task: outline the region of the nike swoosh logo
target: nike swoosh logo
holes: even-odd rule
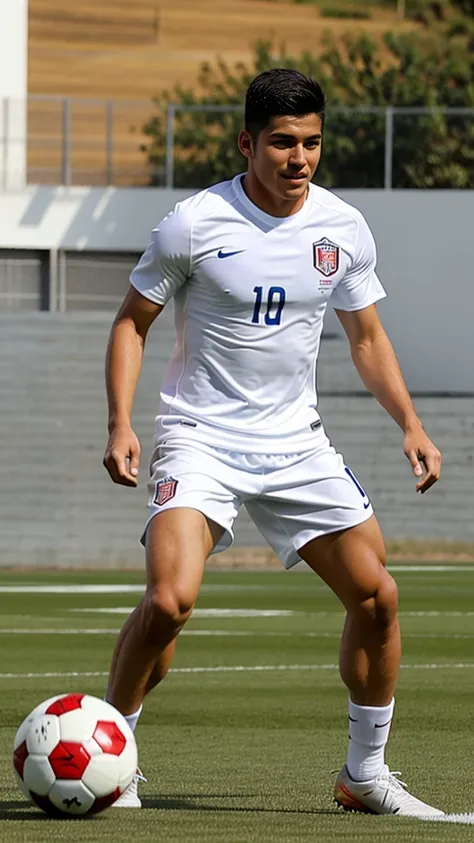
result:
[[[229,252],[225,252],[221,249],[220,249],[217,254],[217,258],[221,259],[237,255],[245,251],[246,250],[240,250]]]
[[[369,500],[368,502],[363,504],[364,508],[364,509],[368,509],[371,505],[371,503]]]
[[[379,724],[375,723],[374,726],[374,728],[382,728],[388,726],[391,722],[391,718],[390,720],[383,724]]]

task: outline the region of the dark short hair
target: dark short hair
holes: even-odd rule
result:
[[[276,68],[259,74],[250,84],[247,91],[245,105],[245,128],[255,137],[267,126],[272,117],[281,116],[303,116],[314,112],[324,121],[325,107],[325,95],[319,83],[296,70],[281,68]]]

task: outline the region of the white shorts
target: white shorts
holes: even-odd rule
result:
[[[142,539],[145,543],[146,528],[155,515],[168,509],[181,507],[194,508],[224,528],[224,534],[212,552],[219,552],[231,546],[234,540],[233,525],[241,504],[245,506],[255,525],[288,570],[300,561],[299,550],[311,540],[323,535],[355,526],[367,520],[374,513],[370,501],[352,472],[322,432],[316,447],[301,453],[284,455],[246,454],[212,447],[190,438],[172,437],[157,445],[151,461],[150,470],[148,515]]]

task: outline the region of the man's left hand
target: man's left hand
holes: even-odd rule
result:
[[[414,429],[410,429],[405,433],[404,446],[404,452],[411,464],[415,477],[419,478],[420,482],[416,485],[416,491],[423,494],[436,483],[440,476],[442,456],[440,452],[426,434],[421,426]]]

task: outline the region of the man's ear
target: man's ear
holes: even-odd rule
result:
[[[241,130],[238,137],[238,146],[241,153],[248,159],[252,158],[254,155],[254,142],[252,137],[250,133],[246,130]]]

